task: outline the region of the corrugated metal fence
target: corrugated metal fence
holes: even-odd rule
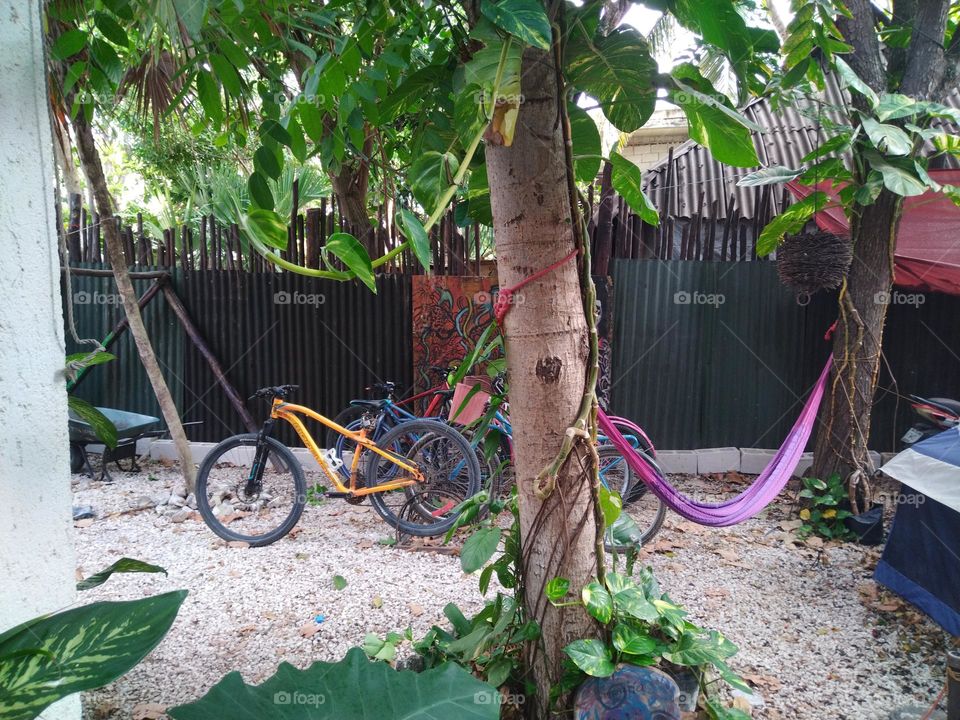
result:
[[[790,428],[831,349],[822,337],[836,316],[836,297],[825,293],[799,298],[779,283],[774,263],[713,263],[617,260],[614,264],[615,320],[612,409],[641,423],[661,448],[682,449],[723,446],[777,448]],[[955,354],[960,331],[960,298],[930,293],[911,303],[911,296],[895,294],[884,336],[885,356],[900,388],[896,388],[886,367],[881,371],[879,398],[872,420],[871,447],[884,451],[897,449],[897,439],[909,423],[909,406],[894,393],[960,397],[960,358]]]
[[[378,278],[376,296],[364,286],[288,274],[174,270],[173,284],[191,317],[230,380],[245,399],[261,386],[290,383],[302,386],[295,399],[331,417],[375,380],[390,379],[408,387],[412,377],[410,353],[410,277],[394,275]],[[145,308],[144,317],[159,360],[184,422],[201,422],[187,428],[190,440],[217,441],[231,434],[246,431],[235,409],[215,380],[207,363],[188,339],[161,294]],[[94,369],[78,388],[76,394],[97,404],[160,416],[158,408],[128,332],[111,348],[119,360]],[[73,286],[77,324],[81,337],[103,337],[123,314],[111,278],[74,277]],[[266,411],[266,404],[247,403],[258,423]],[[138,280],[134,283],[141,295],[151,281]],[[86,349],[69,341],[68,353]],[[284,439],[292,443],[296,436],[285,431]]]
[[[613,267],[614,309],[612,409],[645,425],[659,447],[678,449],[725,446],[777,448],[789,429],[831,348],[822,336],[836,316],[836,297],[825,294],[799,299],[779,283],[774,263],[616,260]],[[412,377],[411,283],[408,275],[379,277],[376,296],[361,285],[319,280],[292,274],[175,270],[173,282],[191,317],[240,394],[245,397],[261,386],[288,382],[303,386],[296,399],[331,416],[374,381],[389,379],[409,387]],[[896,393],[960,397],[960,360],[956,350],[960,336],[960,298],[931,293],[921,296],[894,295],[884,336],[885,355],[899,388],[884,366],[873,420],[872,447],[892,451],[909,421],[909,407]],[[143,313],[167,379],[185,421],[202,423],[187,430],[190,439],[214,441],[245,429],[233,407],[160,295]],[[95,369],[80,387],[77,394],[97,404],[160,415],[129,334],[113,348],[120,360]],[[73,277],[77,327],[82,337],[102,337],[122,314],[111,278]],[[249,404],[257,422],[262,418],[266,407]],[[150,281],[135,281],[141,294]],[[84,349],[68,341],[69,352]]]

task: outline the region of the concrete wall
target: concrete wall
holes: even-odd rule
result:
[[[53,195],[53,159],[43,67],[40,3],[26,0],[0,0],[0,246],[3,254],[0,263],[0,577],[0,631],[39,614],[63,608],[75,601],[75,557],[73,552],[66,396],[62,374],[64,352]],[[44,712],[46,720],[79,718],[80,699],[73,696]]]

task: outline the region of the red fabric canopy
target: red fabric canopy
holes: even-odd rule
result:
[[[924,195],[905,198],[903,214],[899,230],[895,255],[895,282],[898,286],[927,291],[937,291],[960,296],[960,208],[944,195],[930,191]],[[833,207],[817,213],[814,218],[821,229],[840,235],[849,235],[849,223],[840,207]],[[820,190],[835,198],[836,192],[827,181],[814,186],[806,186],[791,180],[787,185],[796,198],[808,197],[814,190]],[[929,175],[940,184],[960,185],[960,170],[932,170]]]

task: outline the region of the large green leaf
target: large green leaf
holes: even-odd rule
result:
[[[494,527],[484,527],[476,531],[465,541],[460,555],[461,567],[465,573],[472,573],[479,569],[490,560],[498,548],[502,532],[500,528]]]
[[[571,85],[595,98],[600,104],[607,119],[618,129],[624,132],[633,132],[645,124],[655,108],[656,90],[654,82],[657,72],[657,64],[649,52],[648,44],[642,35],[634,28],[620,28],[605,36],[589,37],[581,22],[571,29],[566,62],[568,79]]]
[[[65,32],[57,38],[50,51],[52,57],[58,60],[64,60],[78,53],[85,48],[88,40],[88,34],[82,30],[76,29]]]
[[[596,639],[575,640],[563,649],[577,667],[587,674],[596,677],[609,677],[615,670],[615,666],[612,660],[610,650],[604,643]]]
[[[72,395],[68,397],[68,409],[83,421],[89,424],[97,438],[110,448],[115,448],[118,441],[118,432],[116,426],[99,410],[90,403],[78,397]]]
[[[430,151],[425,153],[414,162],[410,169],[408,176],[412,192],[419,203],[428,213],[433,212],[439,202],[440,195],[451,185],[459,167],[459,163],[456,157],[451,153],[442,153],[434,151]]]
[[[167,571],[162,567],[131,558],[124,557],[102,570],[77,583],[76,588],[79,591],[87,590],[98,586],[107,581],[112,574],[117,573],[162,573],[166,575]]]
[[[816,213],[828,206],[829,200],[826,194],[818,191],[795,203],[772,220],[765,226],[758,239],[756,247],[758,256],[765,256],[773,252],[782,240],[785,234],[799,232],[803,227]]]
[[[368,660],[360,648],[352,648],[340,662],[316,662],[304,671],[282,662],[275,674],[258,686],[246,686],[239,672],[231,672],[198,701],[169,709],[166,713],[176,720],[396,720],[434,720],[449,718],[468,720],[496,720],[500,710],[495,688],[475,678],[466,670],[450,662],[420,673],[396,670],[385,663]]]
[[[879,104],[879,98],[876,92],[860,79],[848,64],[837,56],[834,60],[835,67],[843,83],[849,88],[857,92],[866,98],[871,108],[876,108]]]
[[[595,581],[584,586],[581,592],[582,601],[588,613],[598,621],[603,624],[610,622],[613,612],[613,602],[610,593],[601,585]]]
[[[485,44],[464,66],[464,84],[481,87],[484,112],[487,118],[493,118],[497,100],[509,106],[510,117],[504,119],[509,127],[504,130],[509,133],[509,137],[504,139],[512,141],[512,130],[522,95],[521,84],[521,74],[523,45],[509,38],[501,39],[487,21],[483,20],[471,35]],[[504,67],[499,66],[502,58]]]
[[[707,148],[718,161],[737,167],[750,167],[758,165],[759,161],[753,141],[752,132],[758,128],[720,101],[682,82],[677,81],[678,90],[671,94],[670,100],[683,109],[687,117],[691,139]]]
[[[614,629],[612,636],[612,640],[614,647],[619,651],[631,655],[645,655],[654,651],[657,647],[658,643],[650,635],[642,633],[633,627],[624,623],[620,623]]]
[[[411,243],[415,255],[426,273],[430,273],[431,265],[431,251],[429,237],[423,225],[414,213],[405,208],[399,210],[400,228],[404,235]]]
[[[612,169],[611,177],[613,188],[623,197],[634,212],[638,214],[645,223],[654,226],[659,226],[659,216],[657,210],[642,189],[642,176],[639,167],[616,152],[610,154]]]
[[[886,158],[874,152],[868,152],[864,154],[872,169],[879,171],[882,176],[884,186],[893,193],[905,197],[923,195],[929,188],[927,184],[917,171],[915,163],[909,158]]]
[[[706,664],[721,662],[734,655],[738,651],[738,647],[717,631],[710,631],[706,633],[697,633],[689,631],[683,633],[677,641],[664,653],[663,657],[674,664],[686,666],[698,666]]]
[[[251,199],[256,207],[264,210],[271,211],[274,209],[274,197],[264,174],[258,171],[254,171],[248,179],[248,191]]]
[[[72,694],[104,686],[127,672],[155,648],[170,628],[186,595],[185,590],[126,602],[99,602],[31,620],[0,635],[0,703],[4,720],[32,720],[55,701]]]
[[[372,292],[376,293],[376,284],[371,260],[367,251],[357,238],[348,233],[339,232],[333,234],[328,238],[324,248],[342,261],[347,268],[357,276]]]
[[[656,621],[659,616],[657,609],[650,601],[641,587],[629,577],[614,572],[610,572],[605,575],[605,583],[610,594],[615,611],[621,615],[625,615],[648,622]]]
[[[880,122],[868,117],[863,117],[861,122],[866,133],[875,147],[883,153],[901,156],[910,154],[913,149],[913,142],[904,130],[894,125]]]
[[[496,2],[489,0],[483,0],[481,4],[481,12],[493,24],[527,44],[545,50],[550,50],[552,36],[550,23],[542,3],[537,0],[500,0]]]
[[[592,182],[596,177],[599,171],[601,162],[602,146],[601,136],[594,120],[586,111],[572,103],[568,103],[568,115],[570,123],[574,166],[574,175],[577,182],[584,183]]]
[[[286,249],[288,240],[287,226],[277,213],[272,210],[257,208],[253,208],[240,218],[240,224],[244,231],[250,237],[266,246],[282,250]]]

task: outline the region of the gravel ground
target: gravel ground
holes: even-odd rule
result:
[[[469,614],[483,606],[474,577],[464,576],[456,556],[426,551],[408,551],[379,543],[393,532],[368,505],[354,506],[335,500],[307,508],[295,533],[269,547],[256,549],[228,547],[195,518],[173,523],[176,508],[165,506],[178,477],[172,469],[154,463],[135,475],[115,474],[116,482],[108,486],[74,475],[75,504],[94,506],[98,519],[77,524],[78,575],[89,575],[126,555],[164,566],[170,575],[118,575],[82,596],[82,600],[127,599],[182,588],[191,591],[168,637],[143,663],[109,687],[85,695],[84,720],[155,717],[147,711],[196,699],[228,672],[237,669],[248,683],[257,683],[271,675],[281,660],[304,668],[317,659],[336,660],[371,632],[381,634],[410,627],[418,637],[443,619],[442,607],[453,600]],[[871,578],[878,551],[851,545],[815,547],[796,541],[789,500],[784,497],[759,517],[733,528],[705,529],[671,515],[642,561],[652,566],[664,589],[703,625],[721,630],[741,647],[731,664],[757,688],[752,716],[762,720],[880,720],[901,704],[929,704],[944,682],[944,654],[949,638],[926,618],[875,586]],[[736,490],[741,477],[674,479],[688,491]],[[327,618],[310,638],[300,633],[319,613]],[[332,576],[343,575],[347,587],[336,591]]]

